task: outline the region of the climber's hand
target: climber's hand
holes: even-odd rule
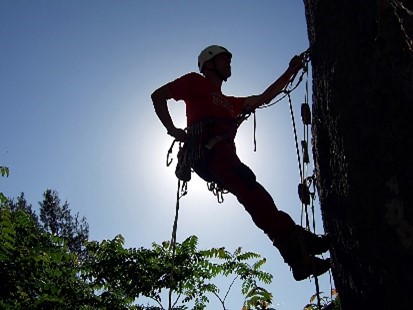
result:
[[[180,142],[184,142],[186,141],[188,137],[186,132],[185,131],[185,130],[179,128],[175,128],[173,129],[168,131],[168,134],[175,138],[175,140],[179,141]]]
[[[295,55],[290,61],[288,70],[293,74],[296,74],[299,70],[303,68],[304,64],[304,60],[302,56],[301,55],[299,56]]]
[[[252,106],[248,105],[247,105],[243,108],[242,113],[242,114],[247,115],[248,115],[254,112],[255,109]]]

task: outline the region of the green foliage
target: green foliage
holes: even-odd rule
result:
[[[16,200],[12,199],[6,199],[5,204],[3,204],[9,208],[10,208],[11,212],[15,212],[16,211],[21,210],[29,214],[40,228],[41,226],[37,215],[32,209],[32,205],[27,202],[25,198],[24,193],[22,193],[18,196]]]
[[[42,229],[51,234],[60,236],[65,239],[70,250],[81,256],[87,255],[84,251],[84,243],[88,240],[89,228],[85,218],[79,218],[79,214],[73,215],[70,210],[68,202],[61,204],[60,199],[57,192],[49,189],[43,193],[43,201],[39,203],[40,209],[40,218]]]
[[[222,248],[213,248],[209,250],[197,251],[198,240],[196,236],[191,236],[182,242],[176,244],[176,253],[173,260],[172,255],[172,246],[169,241],[161,244],[153,243],[152,249],[123,249],[124,239],[119,235],[115,239],[89,243],[87,247],[90,255],[89,260],[85,265],[82,272],[82,277],[89,280],[95,290],[107,294],[111,293],[126,298],[129,302],[141,296],[152,298],[163,310],[161,295],[167,290],[173,290],[177,297],[171,306],[175,309],[188,309],[187,305],[193,303],[193,309],[205,309],[209,301],[208,295],[212,295],[218,298],[224,310],[225,308],[225,300],[233,284],[228,289],[224,297],[220,296],[220,289],[211,281],[218,276],[234,276],[233,283],[237,278],[242,281],[242,294],[246,296],[245,309],[262,309],[262,303],[271,303],[272,295],[264,289],[257,286],[257,281],[261,281],[267,284],[271,282],[273,276],[260,270],[265,260],[261,259],[250,266],[247,261],[260,258],[258,254],[250,252],[243,253],[239,247],[233,254]],[[177,306],[180,298],[182,305]]]
[[[11,220],[11,216],[10,212],[6,209],[3,213],[3,209],[0,213],[0,260],[8,259],[11,255],[11,253],[14,249],[16,233]]]
[[[13,212],[7,207],[2,206],[0,210],[0,276],[2,280],[0,286],[0,309],[42,309],[51,308],[58,309],[79,308],[88,292],[84,283],[77,278],[76,256],[69,252],[62,239],[40,231],[36,223],[29,214],[21,210]]]
[[[5,166],[0,166],[0,173],[2,177],[8,177],[9,175],[9,168]],[[7,200],[7,199],[3,193],[1,191],[0,194],[0,206],[4,204]]]
[[[225,296],[226,297],[233,283],[239,278],[242,282],[242,286],[241,293],[246,297],[244,303],[244,309],[262,309],[263,304],[270,304],[272,300],[272,294],[263,288],[258,286],[258,281],[262,282],[266,284],[270,284],[273,276],[266,272],[259,270],[266,261],[265,258],[261,258],[259,254],[251,252],[242,252],[241,248],[236,249],[233,254],[222,248],[213,248],[209,250],[201,251],[201,254],[206,258],[219,259],[219,261],[217,262],[206,260],[202,263],[210,273],[209,278],[210,279],[220,274],[226,276],[235,275],[234,279],[231,285],[228,289]],[[221,302],[224,310],[225,308],[225,298],[220,298],[217,291],[211,291]],[[248,262],[252,260],[257,260],[254,264],[250,265]]]
[[[321,293],[320,291],[320,304],[323,308],[329,306],[328,310],[329,309],[334,310],[341,310],[341,306],[339,297],[337,292],[334,288],[333,290],[332,288],[330,296],[325,296],[322,291]],[[317,294],[314,294],[310,299],[310,303],[305,306],[303,310],[319,310],[317,296]]]
[[[0,173],[2,177],[8,177],[9,175],[9,168],[5,166],[0,166]]]
[[[206,309],[211,297],[218,299],[224,310],[227,297],[235,281],[241,281],[241,294],[245,296],[243,309],[267,309],[273,296],[259,284],[270,284],[273,276],[261,270],[265,260],[258,253],[244,252],[239,248],[232,253],[223,248],[214,248],[206,250],[198,250],[198,239],[194,235],[176,244],[174,257],[171,242],[153,243],[151,248],[124,248],[124,237],[118,235],[112,240],[88,241],[86,231],[79,240],[82,251],[77,251],[71,242],[85,226],[71,215],[68,203],[61,205],[56,192],[46,191],[41,206],[40,221],[22,194],[15,200],[6,200],[0,207],[0,309],[138,309],[142,310],[169,309]],[[232,281],[228,288],[221,290],[216,284],[217,277],[231,277]],[[154,301],[155,305],[140,305],[136,303],[144,297]],[[168,291],[171,292],[171,302],[162,299]]]

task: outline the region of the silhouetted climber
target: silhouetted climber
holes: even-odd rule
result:
[[[251,216],[255,224],[264,231],[279,250],[285,261],[292,268],[293,276],[297,281],[302,280],[312,275],[320,275],[326,272],[330,267],[329,259],[322,259],[314,256],[329,251],[329,242],[327,236],[319,236],[312,233],[295,224],[289,215],[282,211],[278,210],[270,194],[256,181],[256,177],[249,167],[242,163],[237,155],[234,140],[237,129],[237,116],[246,111],[252,111],[261,105],[270,103],[287,85],[303,66],[303,59],[298,56],[293,57],[286,71],[260,95],[245,97],[235,97],[223,95],[221,91],[222,83],[231,76],[231,62],[232,54],[222,46],[212,45],[203,50],[198,57],[198,66],[202,75],[194,72],[185,75],[157,89],[151,96],[157,116],[165,127],[168,133],[178,141],[186,142],[186,164],[193,168],[199,176],[208,182],[212,182],[234,194]],[[186,105],[187,131],[175,127],[168,109],[167,103],[169,99],[184,100]]]

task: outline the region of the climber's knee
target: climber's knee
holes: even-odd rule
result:
[[[248,188],[253,188],[257,186],[256,177],[252,170],[247,166],[244,164],[242,164],[233,169],[240,177],[245,184],[246,184]]]

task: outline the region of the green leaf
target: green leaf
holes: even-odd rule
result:
[[[9,168],[5,166],[0,166],[0,172],[2,177],[6,177],[4,176],[8,177],[9,175]]]

